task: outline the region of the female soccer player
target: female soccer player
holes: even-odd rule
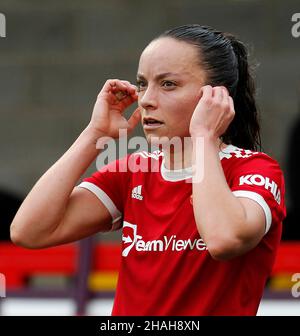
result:
[[[266,281],[270,274],[280,239],[282,221],[285,215],[283,175],[278,164],[266,154],[258,151],[260,142],[253,81],[250,75],[245,45],[233,36],[197,24],[182,26],[169,30],[153,40],[145,49],[140,58],[137,77],[137,87],[126,81],[116,79],[107,81],[98,95],[90,122],[72,146],[37,182],[20,208],[11,226],[11,238],[16,244],[31,248],[42,248],[75,241],[98,232],[122,229],[122,260],[112,315],[256,315]],[[147,140],[159,143],[161,149],[152,153],[142,152],[132,154],[111,163],[77,185],[80,178],[99,153],[95,143],[109,137],[118,138],[120,128],[132,131],[141,120]],[[179,151],[165,145],[175,137],[182,140],[189,139],[182,148],[184,153],[180,156]],[[127,121],[123,116],[124,109],[137,101],[139,106]],[[140,167],[152,169],[125,169],[130,160]]]

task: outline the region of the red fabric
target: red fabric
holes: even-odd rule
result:
[[[197,230],[190,198],[192,194],[192,184],[183,180],[175,182],[166,181],[161,174],[162,153],[158,152],[148,158],[146,153],[134,154],[118,161],[118,164],[126,165],[131,157],[135,158],[137,166],[148,167],[150,163],[156,172],[114,173],[103,170],[84,180],[96,185],[109,196],[123,216],[123,253],[112,315],[255,315],[257,311],[266,281],[271,272],[281,235],[281,222],[285,215],[284,197],[284,180],[278,164],[267,155],[244,150],[231,146],[232,150],[224,155],[221,162],[229,187],[234,191],[241,190],[252,191],[262,196],[269,207],[272,215],[272,224],[269,231],[255,248],[242,256],[226,261],[216,261],[212,259]],[[239,179],[248,174],[258,174],[263,178],[251,177]],[[272,188],[262,184],[262,178],[272,183]],[[278,199],[278,190],[280,190],[280,199]],[[277,189],[274,196],[275,184]]]

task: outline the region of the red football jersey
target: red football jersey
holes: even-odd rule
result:
[[[122,258],[112,315],[256,315],[266,281],[271,272],[281,235],[282,221],[285,216],[284,193],[284,181],[282,172],[278,164],[266,154],[242,149],[229,145],[219,153],[222,166],[228,185],[236,197],[246,197],[258,202],[264,211],[266,219],[266,235],[255,248],[243,255],[227,261],[217,261],[212,258],[197,230],[192,207],[192,172],[190,168],[172,171],[165,168],[163,152],[157,151],[152,153],[142,152],[131,154],[104,167],[82,182],[79,186],[90,190],[102,201],[110,212],[113,218],[112,231],[122,227]]]

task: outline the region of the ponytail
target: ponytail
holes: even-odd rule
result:
[[[248,62],[248,56],[246,47],[242,42],[230,34],[224,34],[225,38],[229,39],[235,55],[237,59],[238,71],[238,79],[233,98],[236,114],[234,119],[225,133],[222,137],[225,143],[232,143],[239,147],[241,147],[253,150],[261,150],[260,127],[258,117],[258,111],[255,99],[255,85]]]

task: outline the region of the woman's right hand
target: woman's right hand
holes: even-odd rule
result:
[[[130,133],[136,126],[141,119],[139,107],[134,111],[128,121],[123,115],[124,110],[138,100],[137,92],[137,88],[129,82],[127,81],[115,79],[111,79],[106,81],[106,82],[98,95],[96,103],[95,103],[91,119],[88,127],[99,133],[99,136],[106,136],[114,138],[119,138],[119,129],[125,129]]]

